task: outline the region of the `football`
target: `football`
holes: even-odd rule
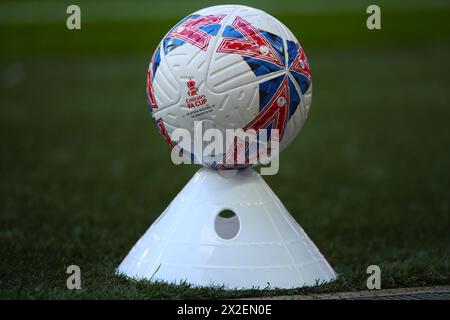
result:
[[[241,167],[257,163],[258,157],[253,155],[253,150],[261,151],[261,141],[246,141],[237,152],[245,154],[246,163],[235,163],[237,158],[222,162],[231,151],[236,151],[236,137],[233,144],[227,144],[210,154],[193,154],[195,138],[181,141],[174,141],[173,134],[177,129],[187,130],[193,138],[198,127],[204,132],[209,129],[216,129],[222,138],[227,136],[227,130],[240,130],[256,138],[260,137],[262,130],[266,130],[265,139],[273,135],[275,128],[277,134],[278,150],[282,151],[296,136],[304,124],[311,104],[312,84],[309,63],[304,51],[298,40],[286,26],[275,18],[261,10],[241,5],[222,5],[202,9],[184,18],[167,33],[157,47],[150,61],[147,76],[147,96],[151,113],[157,127],[166,141],[172,148],[177,147],[179,152],[197,163],[216,168]],[[212,139],[201,140],[203,150]],[[259,143],[258,148],[250,148],[254,142]],[[252,157],[257,161],[251,162]]]

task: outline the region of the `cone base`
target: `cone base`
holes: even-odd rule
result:
[[[229,289],[272,288],[290,288],[308,286],[331,281],[336,278],[336,274],[311,240],[289,213],[261,176],[251,169],[238,170],[236,174],[201,168],[135,245],[117,269],[117,272],[132,278],[177,283],[184,281],[196,286],[224,286]],[[235,215],[231,217],[223,217],[219,214],[225,210],[232,211]]]

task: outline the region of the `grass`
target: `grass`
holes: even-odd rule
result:
[[[281,156],[280,173],[264,178],[322,251],[340,276],[336,282],[312,288],[289,290],[261,290],[231,291],[220,288],[193,288],[187,284],[173,284],[136,282],[114,275],[114,270],[129,250],[199,167],[171,165],[169,150],[151,123],[145,100],[145,74],[148,58],[158,40],[177,19],[88,22],[80,33],[69,33],[58,21],[42,22],[33,25],[0,23],[3,42],[0,46],[0,102],[0,298],[206,298],[243,297],[314,292],[328,292],[365,289],[367,265],[378,264],[382,269],[382,288],[450,284],[450,170],[450,128],[447,123],[450,113],[450,30],[444,23],[450,16],[450,9],[428,9],[420,11],[394,10],[383,13],[383,30],[371,32],[365,29],[365,12],[328,12],[276,15],[301,38],[312,65],[315,92],[310,116],[301,134]],[[72,264],[81,266],[83,291],[66,290],[66,267]]]

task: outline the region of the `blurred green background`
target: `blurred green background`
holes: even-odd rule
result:
[[[145,95],[146,68],[152,52],[165,33],[181,18],[198,9],[226,2],[218,1],[1,1],[0,8],[0,298],[179,298],[230,297],[365,289],[367,265],[376,264],[382,268],[382,288],[450,284],[450,9],[449,1],[309,1],[287,0],[265,1],[233,1],[265,10],[285,23],[301,41],[310,61],[314,85],[313,103],[308,121],[299,136],[281,156],[279,174],[264,178],[329,260],[340,276],[336,282],[315,288],[283,291],[228,291],[218,288],[192,288],[188,285],[151,284],[132,282],[114,275],[114,270],[134,244],[199,167],[193,166],[176,166],[171,163],[169,149],[152,124]],[[81,266],[83,290],[66,290],[66,267],[72,264]],[[77,3],[81,8],[82,30],[69,32],[66,27],[66,7]],[[382,30],[368,30],[366,8],[370,3],[381,6]]]

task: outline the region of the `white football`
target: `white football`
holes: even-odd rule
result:
[[[229,151],[224,147],[223,154],[208,155],[201,157],[193,156],[193,148],[173,140],[172,134],[177,128],[186,129],[194,136],[194,130],[200,123],[203,131],[211,128],[220,130],[225,138],[227,129],[241,129],[245,132],[258,132],[263,129],[268,130],[270,136],[271,130],[277,129],[279,140],[279,151],[283,150],[296,136],[305,122],[311,102],[312,86],[309,64],[303,49],[299,42],[289,29],[275,18],[260,10],[241,5],[224,5],[202,9],[186,17],[171,29],[160,42],[151,59],[148,71],[147,84],[147,94],[152,117],[165,140],[173,147],[177,146],[188,157],[208,166],[217,168],[238,167],[243,165],[220,165],[217,159],[224,158]],[[250,153],[246,144],[243,152]]]

